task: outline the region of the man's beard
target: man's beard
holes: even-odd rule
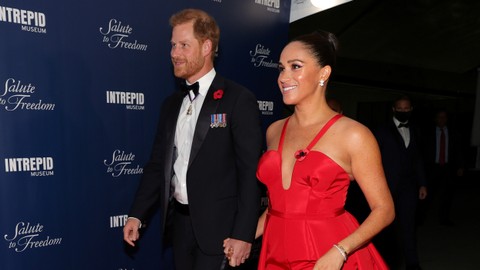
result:
[[[174,73],[176,77],[180,78],[187,79],[193,76],[201,70],[204,64],[204,62],[203,58],[198,58],[194,61],[187,61],[185,65],[179,66],[181,67],[174,66]]]

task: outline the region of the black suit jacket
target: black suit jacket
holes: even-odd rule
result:
[[[424,166],[420,146],[421,141],[419,131],[410,125],[410,142],[408,147],[405,147],[404,141],[392,118],[386,125],[377,128],[374,133],[380,148],[384,170],[389,187],[394,195],[398,189],[403,189],[407,188],[418,191],[418,186],[426,186],[426,179]]]
[[[223,240],[229,237],[253,243],[258,218],[260,203],[259,184],[256,177],[256,169],[262,146],[262,134],[258,106],[255,96],[245,88],[217,74],[206,95],[195,129],[187,174],[187,184],[190,213],[194,231],[200,247],[207,254],[223,254]],[[129,215],[145,221],[155,208],[157,202],[162,212],[162,232],[166,231],[167,216],[171,194],[171,180],[173,173],[175,129],[179,112],[184,95],[179,90],[166,99],[162,107],[157,131],[150,160],[144,168],[144,172]],[[211,127],[211,114],[226,113],[227,127]],[[223,90],[223,97],[214,100],[213,93],[218,90]]]

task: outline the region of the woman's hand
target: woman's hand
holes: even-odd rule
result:
[[[314,270],[340,270],[342,267],[344,263],[344,258],[340,252],[334,247],[333,247],[317,261],[313,269]]]

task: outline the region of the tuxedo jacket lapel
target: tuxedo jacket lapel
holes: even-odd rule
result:
[[[195,129],[189,161],[189,166],[195,158],[198,152],[202,145],[207,134],[210,129],[211,115],[215,113],[219,104],[220,99],[216,100],[213,98],[213,94],[217,89],[221,89],[225,91],[224,86],[223,79],[217,74],[207,93],[199,116],[197,122]]]
[[[405,142],[400,132],[395,124],[395,123],[392,119],[391,124],[391,131],[396,139],[397,143],[401,146],[403,147],[401,148],[406,148],[405,146]]]

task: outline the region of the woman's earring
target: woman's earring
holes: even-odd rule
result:
[[[324,80],[320,80],[319,84],[322,88],[324,85]]]

